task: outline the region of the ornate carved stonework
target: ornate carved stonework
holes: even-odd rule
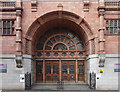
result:
[[[102,53],[100,54],[99,55],[99,67],[104,67],[105,59],[105,55],[106,54]]]
[[[37,1],[35,0],[31,0],[31,10],[32,12],[36,12],[37,10]]]
[[[105,14],[105,7],[103,6],[99,6],[98,9],[98,15],[100,16],[104,16]]]
[[[90,1],[89,0],[85,0],[83,1],[84,5],[83,8],[84,12],[88,12],[89,11]]]
[[[57,6],[59,11],[62,11],[63,10],[63,6],[60,2]]]
[[[22,55],[16,55],[16,67],[18,68],[22,68],[23,67],[22,62]]]

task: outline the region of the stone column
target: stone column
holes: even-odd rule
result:
[[[76,81],[75,81],[77,84],[78,80],[78,64],[76,59],[75,63],[76,67]]]
[[[59,80],[60,82],[62,78],[62,74],[61,65],[61,60],[59,60]]]
[[[105,45],[104,47],[105,43],[104,32],[105,29],[104,24],[104,19],[105,9],[104,4],[104,0],[100,0],[99,4],[99,8],[98,9],[100,22],[99,35],[99,53],[105,53],[105,47],[104,49]]]
[[[22,17],[21,19],[22,15],[22,11],[21,0],[17,0],[16,3],[16,59],[17,67],[20,68],[22,67],[22,30],[21,23]]]
[[[22,34],[21,21],[21,10],[16,10],[16,50],[17,54],[22,54]]]

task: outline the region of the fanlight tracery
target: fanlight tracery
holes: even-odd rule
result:
[[[60,55],[64,57],[67,56],[68,56],[68,54],[73,57],[74,56],[77,54],[79,56],[83,56],[84,49],[84,45],[80,37],[71,31],[68,30],[64,28],[58,29],[60,28],[56,28],[51,31],[49,29],[46,33],[45,31],[45,34],[40,37],[39,41],[36,46],[37,56],[41,57],[42,55],[43,57],[43,54],[48,57],[51,56],[51,52],[52,54],[52,55],[56,57],[59,56],[59,52],[63,53]],[[69,50],[69,54],[68,52]]]

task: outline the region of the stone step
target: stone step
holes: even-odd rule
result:
[[[108,90],[85,90],[83,91],[84,90],[77,91],[73,91],[67,90],[69,91],[62,91],[64,90],[60,91],[43,91],[35,90],[37,91],[31,90],[27,90],[29,91],[1,91],[4,92],[120,92],[116,90],[110,90],[112,91]]]
[[[35,84],[32,86],[32,90],[45,90],[43,91],[48,90],[48,91],[52,90],[50,91],[54,90],[52,91],[60,90],[91,90],[87,84],[81,84],[77,83],[79,84],[75,83],[64,83],[63,87],[64,88],[60,89],[59,86],[58,87],[56,83],[50,83],[52,84],[48,83],[42,83],[40,84]]]

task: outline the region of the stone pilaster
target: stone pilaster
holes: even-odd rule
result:
[[[98,10],[100,22],[99,31],[99,53],[105,53],[105,47],[104,49],[105,45],[104,47],[105,43],[105,39],[104,34],[105,29],[104,24],[104,19],[105,9],[104,4],[104,0],[100,0]]]
[[[104,67],[105,57],[105,40],[104,33],[105,29],[104,24],[104,19],[105,11],[104,0],[100,0],[99,3],[98,11],[99,15],[100,22],[99,31],[99,67]]]
[[[22,25],[21,27],[22,17],[21,19],[22,15],[22,9],[21,0],[17,0],[16,3],[16,61],[17,65],[15,65],[19,68],[23,67],[22,66]]]

